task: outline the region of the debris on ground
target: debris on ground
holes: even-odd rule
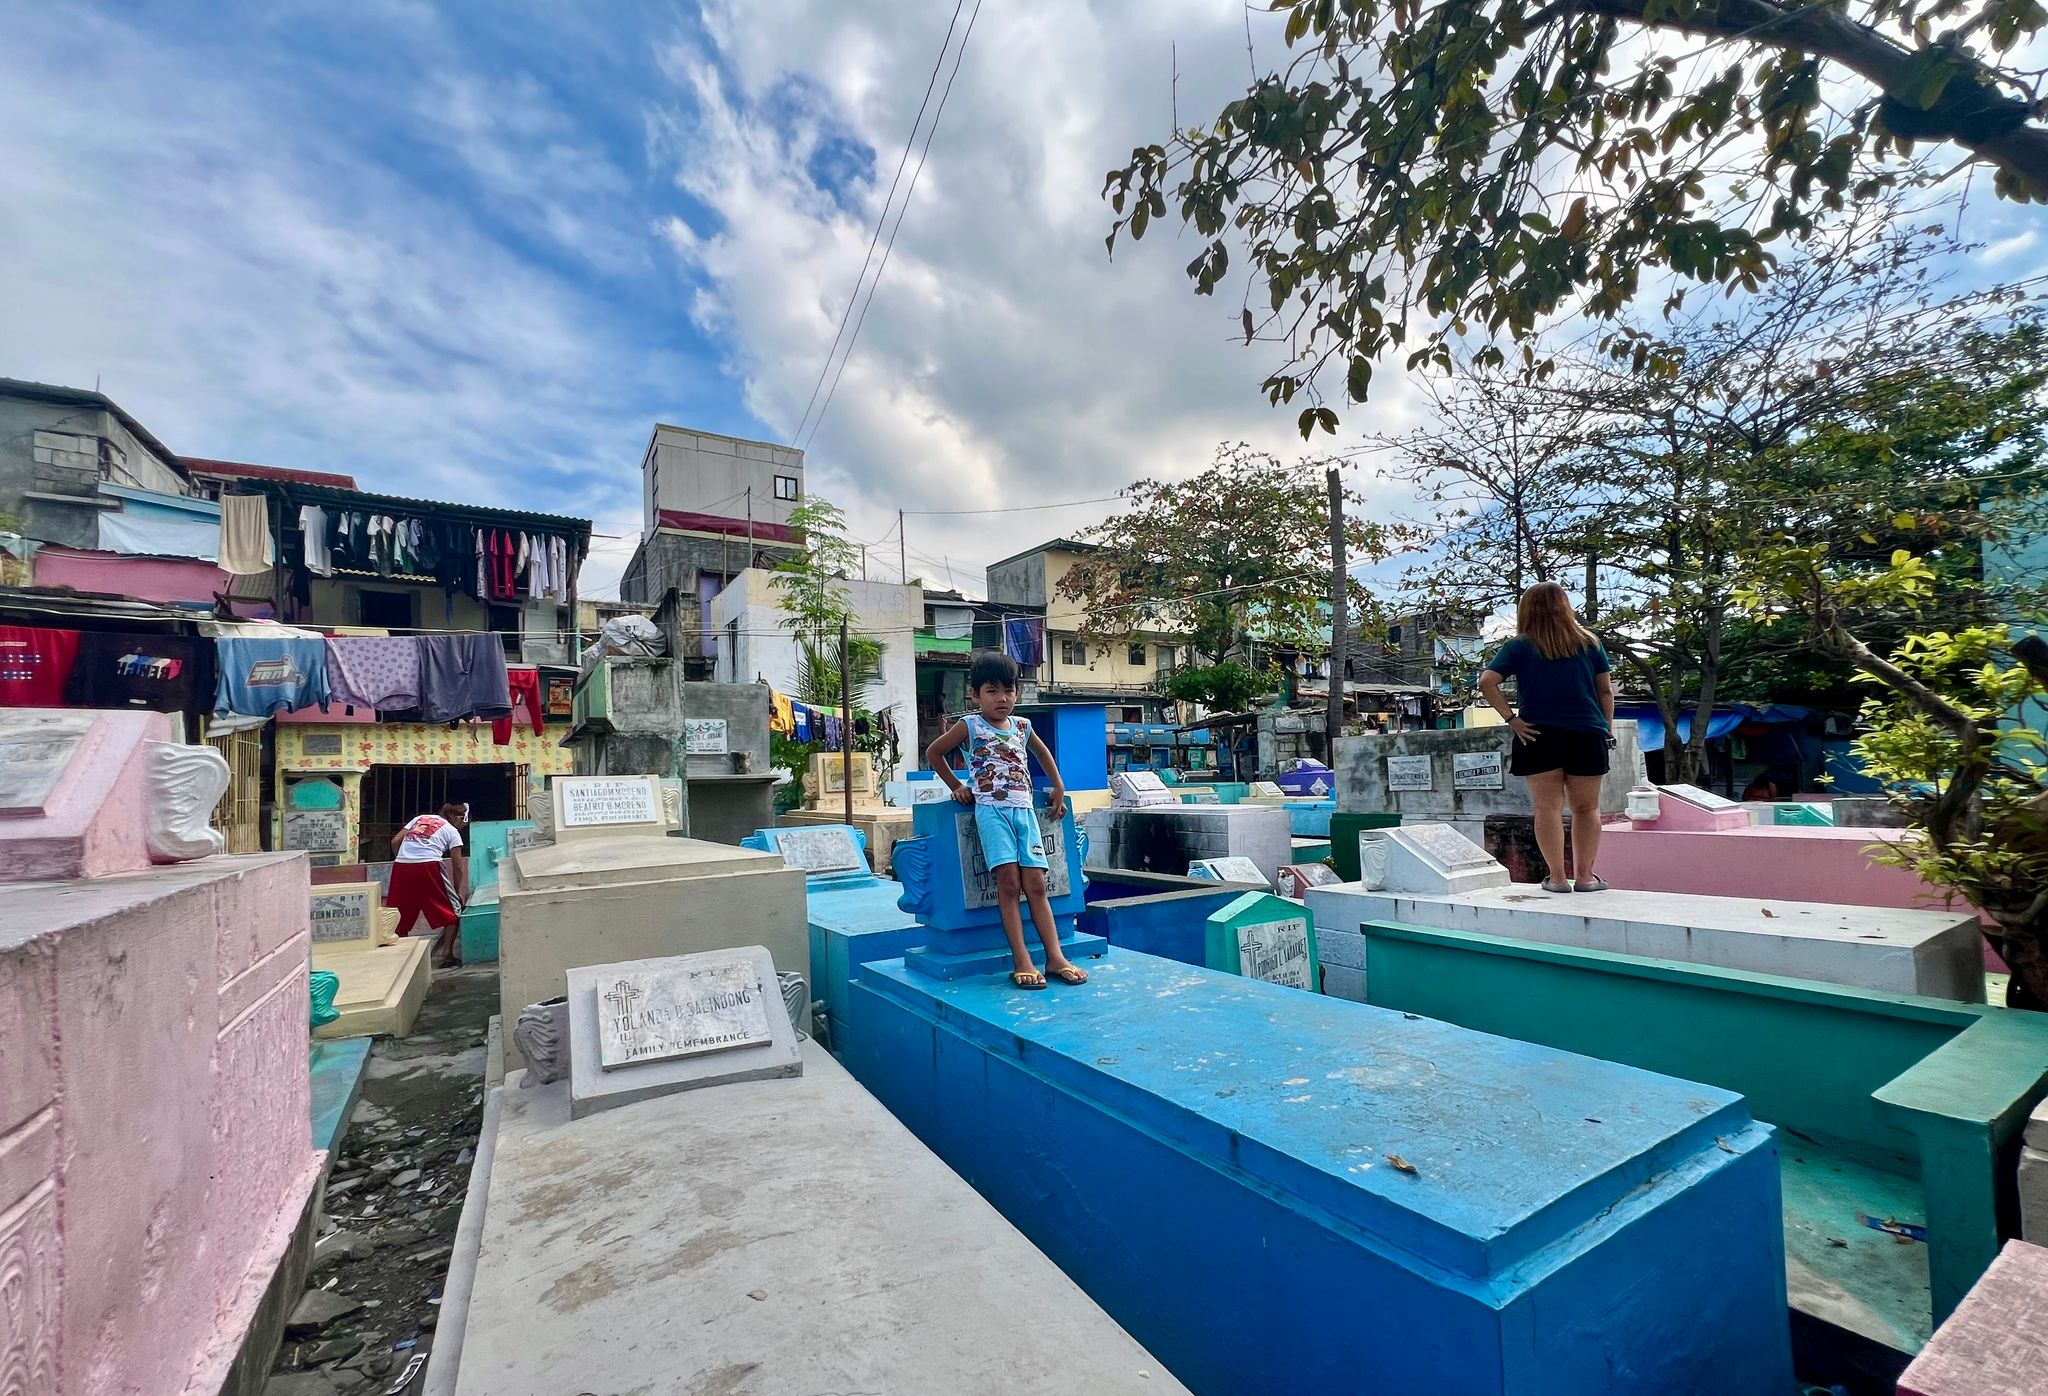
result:
[[[498,1004],[494,966],[438,973],[410,1038],[377,1040],[369,1057],[363,1090],[331,1168],[307,1291],[293,1311],[263,1396],[370,1396],[392,1390],[413,1360],[429,1353],[481,1124],[486,1023]],[[401,1389],[417,1391],[417,1379]]]

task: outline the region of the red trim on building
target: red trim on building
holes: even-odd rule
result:
[[[341,473],[233,462],[181,456],[182,463],[194,474],[272,480],[355,490],[359,488],[354,476]]]
[[[663,509],[658,512],[659,525],[667,528],[745,537],[749,534],[758,542],[772,542],[800,546],[801,540],[789,526],[757,520],[749,524],[746,520],[679,510]]]

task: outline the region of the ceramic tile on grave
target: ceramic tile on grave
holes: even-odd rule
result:
[[[1268,893],[1248,892],[1206,918],[1205,957],[1209,968],[1316,992],[1320,988],[1319,961],[1311,913],[1297,903]]]
[[[1001,924],[997,882],[982,856],[973,811],[950,804],[917,806],[914,810],[915,836],[895,845],[895,871],[905,890],[899,904],[933,931],[930,945],[907,953],[906,960],[916,972],[944,979],[1008,971],[1012,962]],[[1046,892],[1066,956],[1100,956],[1108,947],[1101,937],[1077,934],[1073,925],[1085,902],[1081,850],[1070,811],[1055,821],[1044,809],[1036,812],[1047,854]],[[1027,904],[1020,903],[1025,939],[1036,957],[1041,947]]]
[[[802,1075],[802,1064],[796,1035],[784,1005],[771,955],[763,946],[744,947],[608,965],[573,967],[567,971],[572,1118],[662,1095],[734,1082]]]
[[[659,778],[651,775],[626,776],[556,776],[550,783],[553,832],[558,842],[626,834],[662,835],[667,827]]]
[[[1505,867],[1473,841],[1444,823],[1417,823],[1360,833],[1361,876],[1366,885],[1383,890],[1447,894],[1506,884],[1511,879]]]

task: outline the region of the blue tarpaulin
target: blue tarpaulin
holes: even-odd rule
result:
[[[1721,739],[1747,723],[1772,724],[1803,722],[1811,712],[1809,708],[1790,705],[1771,705],[1764,707],[1745,705],[1717,706],[1708,720],[1707,741]],[[1623,704],[1616,707],[1616,720],[1634,720],[1637,724],[1639,748],[1646,753],[1663,750],[1666,739],[1665,725],[1659,709],[1653,705]],[[1688,708],[1679,715],[1679,742],[1690,742],[1697,708]]]

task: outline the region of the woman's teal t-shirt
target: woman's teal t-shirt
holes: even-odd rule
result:
[[[1517,636],[1506,643],[1487,666],[1499,675],[1517,678],[1518,714],[1537,728],[1607,732],[1610,728],[1597,694],[1596,677],[1611,670],[1608,656],[1597,640],[1571,656],[1556,660],[1546,658],[1528,638]]]

